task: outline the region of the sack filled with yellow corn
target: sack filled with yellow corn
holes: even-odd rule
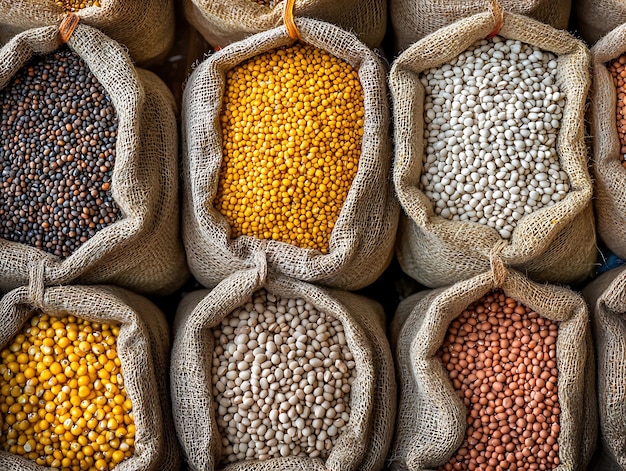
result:
[[[297,19],[295,31],[302,40],[293,40],[285,25],[231,45],[212,55],[193,72],[185,90],[183,108],[183,177],[184,183],[183,236],[191,271],[204,286],[212,287],[232,273],[254,266],[258,252],[267,259],[269,270],[301,280],[344,289],[358,289],[374,281],[384,270],[391,259],[398,219],[398,206],[390,191],[390,160],[389,117],[384,69],[376,55],[352,35],[332,25],[311,19]]]
[[[120,288],[100,286],[61,286],[46,288],[40,283],[32,282],[30,286],[17,288],[3,297],[0,303],[0,314],[5,320],[0,328],[0,468],[7,471],[38,471],[50,468],[87,471],[131,470],[138,471],[158,470],[169,471],[180,468],[180,457],[172,423],[167,376],[169,345],[168,327],[164,316],[159,309],[145,298]]]

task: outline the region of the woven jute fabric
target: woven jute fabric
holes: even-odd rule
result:
[[[584,40],[591,46],[603,36],[626,22],[626,3],[622,0],[574,0],[572,4],[573,15],[575,19],[575,23],[577,30]]]
[[[174,13],[173,0],[100,0],[101,6],[86,8],[73,13],[80,18],[81,23],[101,30],[108,36],[125,46],[135,62],[142,64],[152,63],[167,53],[173,44],[174,36]],[[0,44],[6,43],[14,36],[25,30],[47,26],[59,26],[66,12],[52,0],[0,0]]]
[[[174,419],[185,459],[192,471],[213,471],[219,469],[230,471],[350,471],[368,471],[381,470],[390,445],[395,415],[396,387],[390,349],[385,333],[385,321],[383,309],[378,303],[358,295],[336,290],[328,290],[281,276],[268,275],[266,279],[259,269],[253,268],[233,274],[211,291],[203,290],[192,293],[183,299],[176,314],[174,343],[171,364],[171,384]],[[214,341],[211,329],[219,324],[224,317],[250,300],[252,294],[262,288],[283,298],[301,298],[314,305],[317,310],[332,316],[342,323],[349,348],[354,357],[356,373],[350,394],[350,419],[336,441],[326,461],[306,456],[244,461],[220,467],[222,444],[213,410],[211,363]]]
[[[436,31],[459,20],[490,10],[493,0],[481,0],[477,1],[457,0],[390,0],[389,6],[391,21],[395,37],[395,43],[397,50],[404,50],[415,42]],[[501,7],[509,12],[530,17],[553,27],[563,29],[567,28],[573,0],[500,0]]]
[[[622,165],[625,156],[621,153],[621,145],[617,129],[617,91],[611,75],[606,65],[626,52],[626,25],[621,25],[597,42],[591,50],[592,57],[593,79],[590,113],[592,145],[592,167],[594,176],[595,194],[594,202],[596,211],[598,236],[613,252],[622,258],[626,258],[626,170]]]
[[[564,199],[552,206],[539,209],[519,220],[510,240],[503,240],[495,229],[481,224],[448,220],[435,214],[433,204],[420,189],[424,152],[424,88],[420,81],[422,71],[447,63],[494,30],[497,21],[491,13],[482,13],[460,21],[426,37],[402,53],[395,62],[388,78],[393,104],[395,155],[393,178],[397,196],[404,211],[399,230],[397,254],[403,270],[424,285],[432,288],[449,285],[482,273],[489,269],[490,260],[495,254],[507,265],[527,274],[531,279],[556,283],[572,283],[584,280],[591,271],[596,258],[595,231],[591,200],[592,186],[587,166],[587,156],[584,138],[584,107],[590,82],[588,53],[584,44],[567,33],[518,15],[504,13],[504,23],[498,35],[526,43],[553,53],[558,57],[557,84],[566,101],[556,146],[562,170],[568,174],[570,190]]]
[[[75,282],[85,284],[110,283],[140,292],[172,293],[185,282],[188,272],[178,222],[178,146],[174,99],[164,83],[152,73],[135,68],[119,45],[94,28],[79,24],[68,43],[69,47],[82,58],[110,96],[118,117],[118,135],[116,143],[116,158],[112,178],[111,193],[122,214],[121,218],[98,232],[69,256],[63,259],[28,245],[0,239],[0,290],[7,290],[28,284],[30,266],[36,261],[45,261],[45,285]],[[15,37],[0,50],[0,90],[33,55],[50,53],[60,46],[56,27],[46,27],[26,31]]]
[[[390,455],[390,470],[432,471],[449,461],[463,441],[467,424],[467,411],[455,391],[447,372],[436,354],[444,340],[448,326],[471,304],[495,288],[500,288],[509,296],[534,310],[542,317],[558,322],[558,333],[556,345],[558,399],[560,404],[559,422],[561,429],[558,439],[560,464],[555,470],[584,470],[594,451],[597,435],[593,348],[586,304],[579,295],[565,288],[534,283],[513,270],[506,270],[498,283],[491,271],[448,287],[420,292],[404,300],[399,306],[392,325],[392,348],[396,364],[399,399],[395,434]]]
[[[592,324],[597,365],[598,410],[600,419],[600,442],[604,452],[611,456],[624,470],[626,466],[626,305],[626,267],[621,267],[603,274],[587,286],[582,293],[589,305]]]
[[[282,24],[286,0],[277,2],[272,7],[259,4],[252,0],[183,0],[185,15],[188,21],[200,32],[210,45],[223,47],[258,33],[270,30]],[[295,0],[294,12],[297,17],[312,18],[332,23],[357,35],[361,41],[373,48],[378,47],[384,38],[387,24],[387,2],[383,0],[346,0],[339,2],[335,0]]]
[[[40,280],[27,287],[16,288],[0,300],[0,315],[3,320],[0,326],[0,348],[6,347],[29,319],[38,312],[53,315],[69,314],[93,322],[117,323],[120,327],[117,346],[126,392],[131,401],[136,429],[134,454],[115,467],[115,471],[172,471],[180,468],[180,451],[173,428],[168,384],[169,340],[169,329],[164,315],[156,306],[144,298],[121,288],[106,286],[61,286],[44,288]],[[42,471],[52,469],[41,466],[20,456],[0,450],[0,468],[4,471]]]
[[[364,94],[364,130],[358,170],[331,235],[328,254],[278,241],[258,239],[250,236],[230,237],[230,226],[213,205],[218,186],[222,155],[220,115],[227,71],[244,61],[259,54],[294,42],[288,35],[284,26],[254,36],[224,48],[207,59],[191,75],[184,93],[182,117],[183,149],[183,238],[191,271],[204,286],[211,288],[231,274],[254,266],[255,253],[261,250],[266,254],[269,270],[297,279],[342,289],[358,289],[375,281],[392,258],[399,212],[390,181],[391,149],[388,106],[384,70],[378,58],[354,36],[332,25],[309,19],[297,19],[296,23],[303,40],[345,61],[357,70]]]

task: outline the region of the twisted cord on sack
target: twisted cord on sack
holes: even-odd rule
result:
[[[266,251],[267,245],[267,240],[262,240],[260,245],[258,249],[254,252],[253,259],[257,273],[257,281],[258,285],[264,284],[268,274],[268,267]]]
[[[500,256],[503,249],[507,246],[507,242],[501,239],[491,250],[489,256],[489,260],[492,274],[493,278],[493,283],[495,288],[500,288],[504,283],[506,276],[507,272],[506,267]]]
[[[33,306],[40,309],[44,307],[45,281],[45,261],[40,259],[41,260],[34,260],[29,263],[29,276],[28,295]]]
[[[60,39],[63,44],[67,43],[71,37],[79,23],[80,19],[78,16],[73,13],[67,13],[64,17],[60,24],[59,29],[59,35]]]
[[[289,37],[295,40],[302,41],[299,31],[295,23],[294,10],[295,4],[295,0],[288,0],[285,2],[285,6],[283,18]]]
[[[499,34],[504,22],[504,12],[499,0],[491,0],[490,7],[491,12],[494,18],[495,24],[493,30],[486,37],[486,39],[490,39]]]

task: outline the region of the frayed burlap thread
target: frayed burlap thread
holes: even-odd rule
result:
[[[496,21],[492,13],[482,13],[455,23],[419,41],[399,56],[390,71],[389,84],[393,102],[395,153],[393,176],[397,196],[404,211],[399,229],[397,255],[403,270],[424,285],[432,288],[451,284],[489,270],[489,256],[494,246],[503,240],[495,229],[475,223],[452,221],[436,215],[433,204],[420,189],[420,178],[423,171],[424,141],[424,88],[420,81],[420,74],[427,69],[445,64],[493,31]],[[519,15],[504,13],[504,23],[499,34],[506,38],[515,39],[554,53],[558,58],[557,83],[566,100],[557,146],[561,167],[567,173],[571,189],[563,200],[549,207],[544,207],[524,217],[517,225],[510,239],[499,255],[505,265],[527,274],[531,279],[556,283],[572,283],[584,280],[592,270],[596,259],[595,231],[591,201],[592,185],[587,166],[587,156],[584,138],[584,106],[589,85],[588,54],[585,45],[568,34]]]
[[[374,301],[348,292],[322,289],[306,283],[270,274],[266,280],[260,275],[257,269],[249,269],[230,276],[211,291],[204,290],[195,292],[184,298],[178,309],[175,322],[175,338],[172,352],[171,381],[173,408],[177,434],[187,463],[193,471],[277,471],[381,471],[390,444],[395,414],[396,389],[391,354],[384,330],[385,321],[382,307]],[[214,344],[211,328],[219,324],[223,318],[248,301],[253,293],[262,288],[281,297],[303,299],[342,322],[348,345],[355,359],[356,373],[350,396],[351,418],[336,441],[327,461],[306,456],[244,461],[221,467],[221,439],[214,414],[211,381],[211,361]]]
[[[390,0],[389,8],[395,39],[396,50],[401,51],[428,35],[459,20],[480,13],[490,11],[492,0],[469,1],[465,0]],[[500,0],[500,4],[505,11],[530,17],[557,28],[563,29],[567,28],[571,9],[572,0]]]
[[[392,257],[399,213],[398,205],[393,195],[390,179],[391,144],[389,132],[389,115],[384,70],[378,58],[352,35],[332,25],[309,19],[296,19],[296,24],[303,40],[346,61],[357,70],[364,94],[364,130],[361,153],[357,172],[332,232],[327,254],[278,241],[258,239],[250,236],[230,237],[230,228],[226,220],[213,205],[218,186],[222,155],[220,116],[226,72],[242,62],[261,53],[294,43],[283,26],[228,46],[212,55],[194,71],[185,88],[182,117],[183,149],[183,238],[191,271],[199,282],[207,287],[213,287],[231,274],[254,266],[254,254],[260,250],[266,254],[269,271],[305,281],[342,289],[359,289],[375,281],[385,269]]]
[[[600,442],[604,452],[611,456],[624,470],[626,466],[626,305],[626,267],[621,267],[603,274],[587,286],[582,293],[589,305],[594,336],[597,365],[598,410],[600,419]]]
[[[51,315],[66,313],[94,322],[114,322],[121,326],[117,342],[117,351],[121,362],[125,388],[132,402],[136,433],[134,454],[116,466],[116,471],[172,471],[180,468],[180,454],[173,427],[168,385],[169,331],[165,317],[157,307],[146,299],[121,288],[101,286],[58,286],[41,289],[37,308],[33,306],[32,289],[21,287],[10,292],[0,300],[0,317],[4,320],[0,326],[0,345],[3,349],[38,310]],[[48,469],[22,457],[0,450],[0,468],[4,471],[43,471]]]
[[[223,47],[258,33],[270,30],[283,24],[283,13],[285,0],[277,2],[273,7],[258,4],[252,0],[184,0],[183,4],[186,18],[202,35],[210,45]],[[296,0],[295,13],[297,18],[313,18],[336,25],[357,35],[362,42],[373,48],[379,47],[384,37],[387,24],[387,3],[383,0],[345,0],[341,2],[334,0]]]
[[[608,63],[626,53],[626,25],[621,25],[601,39],[592,49],[593,82],[590,114],[593,160],[592,167],[594,175],[595,191],[594,201],[597,218],[597,229],[598,235],[610,250],[622,258],[626,258],[626,169],[622,165],[625,156],[621,153],[621,145],[617,129],[617,91],[610,73],[607,68]]]
[[[151,64],[165,55],[171,47],[174,39],[174,8],[173,0],[136,0],[131,2],[126,0],[100,0],[101,6],[85,8],[74,13],[79,18],[81,23],[101,30],[108,36],[126,47],[133,60],[141,64]],[[4,44],[17,34],[26,30],[48,26],[59,26],[66,12],[52,0],[0,0],[0,44]]]
[[[31,246],[0,239],[0,290],[7,290],[29,284],[28,266],[34,260],[44,260],[45,285],[76,283],[85,284],[110,283],[140,292],[158,292],[162,294],[173,292],[184,283],[188,273],[178,222],[178,148],[174,99],[164,83],[150,72],[135,68],[119,45],[92,27],[79,24],[68,42],[69,47],[84,60],[110,96],[118,116],[118,135],[116,143],[116,160],[113,172],[111,189],[113,197],[122,212],[121,219],[101,230],[66,258],[60,258]],[[59,47],[57,27],[47,27],[27,31],[15,37],[0,50],[0,89],[4,87],[24,64],[34,55],[50,53]]]
[[[449,287],[417,293],[401,303],[392,324],[392,348],[396,363],[399,400],[395,433],[389,461],[391,470],[430,471],[447,462],[454,454],[463,441],[467,424],[465,407],[454,390],[447,373],[436,354],[444,340],[448,326],[472,303],[495,288],[493,274],[488,272]],[[594,451],[597,434],[593,350],[587,308],[582,298],[566,288],[535,284],[517,272],[509,270],[501,287],[505,294],[536,311],[540,316],[559,322],[557,344],[558,394],[561,410],[559,420],[561,429],[558,439],[560,464],[555,471],[584,470]]]

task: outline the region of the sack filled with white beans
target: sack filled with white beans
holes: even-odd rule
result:
[[[395,382],[391,354],[384,330],[384,312],[378,303],[346,291],[328,290],[280,276],[260,276],[256,269],[249,269],[230,276],[213,289],[194,292],[183,299],[177,311],[171,369],[171,385],[176,428],[186,461],[193,470],[264,471],[381,470],[390,444],[395,414]]]
[[[583,280],[592,270],[596,255],[594,225],[591,201],[592,189],[584,140],[584,105],[589,86],[588,53],[584,45],[569,34],[519,15],[485,12],[460,21],[426,37],[402,53],[393,65],[389,78],[394,107],[395,157],[393,176],[396,192],[403,209],[397,252],[403,270],[424,285],[431,287],[443,286],[484,272],[495,255],[533,280],[557,283],[572,283]]]

